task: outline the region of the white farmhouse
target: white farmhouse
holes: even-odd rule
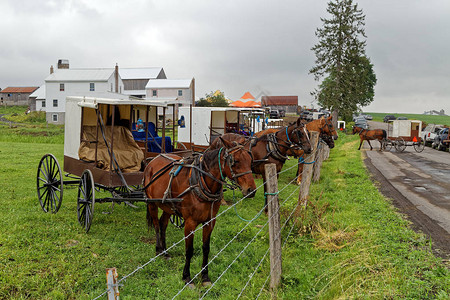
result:
[[[65,101],[67,96],[94,96],[108,92],[118,93],[122,93],[124,86],[119,74],[117,64],[115,68],[89,69],[69,69],[69,65],[67,60],[58,60],[58,68],[54,71],[51,67],[50,74],[45,80],[45,100],[37,101],[36,110],[45,110],[47,122],[55,124],[64,124],[65,118]]]
[[[190,79],[161,79],[149,80],[146,86],[146,97],[147,99],[170,98],[176,98],[179,103],[178,107],[179,106],[189,106],[190,104],[195,105],[195,79],[194,78]]]

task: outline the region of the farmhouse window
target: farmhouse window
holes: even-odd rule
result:
[[[58,115],[56,114],[52,114],[52,118],[53,122],[58,122]]]
[[[57,99],[53,99],[53,107],[58,107],[58,100]]]
[[[155,97],[157,96],[157,90],[152,90],[152,94],[154,98]]]
[[[64,83],[60,83],[60,91],[65,91],[65,87]]]
[[[42,107],[46,107],[46,102],[44,99],[42,102]]]
[[[178,90],[178,96],[182,96],[183,95],[183,91],[182,90]]]
[[[90,83],[90,91],[95,91],[95,83]]]

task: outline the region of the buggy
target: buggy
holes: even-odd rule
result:
[[[143,180],[143,172],[146,162],[159,154],[176,151],[179,156],[189,156],[192,151],[174,149],[175,131],[176,123],[172,120],[171,128],[166,127],[166,110],[170,108],[175,116],[176,99],[161,99],[157,101],[144,99],[130,98],[119,94],[120,99],[83,97],[67,97],[64,142],[64,174],[59,163],[53,154],[45,154],[39,162],[37,173],[37,192],[40,205],[44,212],[56,213],[62,204],[64,185],[78,185],[77,210],[77,219],[87,233],[92,223],[95,203],[123,203],[131,205],[135,202],[154,202],[162,199],[148,199],[141,187]],[[107,192],[107,197],[96,198],[96,191]],[[171,202],[181,201],[183,199],[164,199],[164,201]],[[162,111],[162,123],[158,122],[159,117],[158,110]],[[165,133],[172,131],[172,138]]]

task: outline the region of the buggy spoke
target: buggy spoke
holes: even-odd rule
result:
[[[59,164],[54,156],[50,154],[46,154],[41,160],[38,167],[37,178],[37,188],[38,198],[42,209],[46,212],[50,211],[55,214],[58,211],[62,201],[63,191],[63,182],[61,170]]]

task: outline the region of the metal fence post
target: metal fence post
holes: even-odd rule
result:
[[[107,287],[108,293],[107,291],[108,299],[109,300],[119,300],[119,291],[117,282],[118,274],[116,268],[108,268],[107,270],[106,268]]]
[[[278,287],[281,280],[282,267],[281,246],[281,240],[280,236],[281,232],[279,208],[278,196],[277,195],[278,190],[277,173],[275,164],[265,164],[265,175],[267,179],[267,195],[269,226],[269,236],[270,258],[270,265],[271,275],[270,288],[275,289]]]

